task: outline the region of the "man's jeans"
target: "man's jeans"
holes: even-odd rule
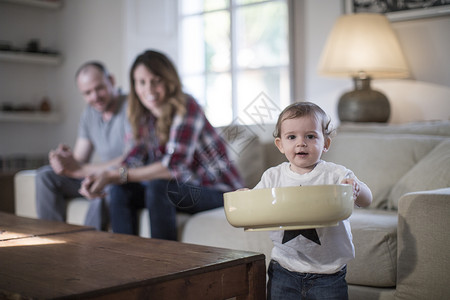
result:
[[[268,271],[269,278],[267,290],[267,299],[272,300],[300,300],[311,299],[324,300],[329,299],[340,300],[344,300],[348,299],[348,287],[345,279],[346,273],[346,267],[333,274],[315,274],[291,272],[285,269],[276,262],[273,259],[270,263]]]
[[[66,222],[67,199],[78,197],[82,197],[78,191],[81,184],[81,180],[58,175],[53,170],[49,165],[39,168],[36,172],[36,206],[38,218],[48,220]],[[89,206],[85,220],[85,225],[94,227],[98,230],[107,230],[109,219],[106,199],[97,198],[89,201]]]
[[[195,186],[183,183],[179,183],[175,180],[153,180],[140,183],[130,183],[123,185],[112,185],[110,193],[110,213],[112,228],[114,233],[138,234],[138,226],[137,211],[141,208],[147,208],[149,212],[151,237],[160,239],[173,240],[177,240],[176,212],[181,211],[193,214],[199,212],[223,206],[223,192],[208,188]]]

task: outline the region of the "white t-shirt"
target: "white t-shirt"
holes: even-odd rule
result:
[[[354,258],[355,252],[352,240],[351,228],[348,219],[339,222],[337,226],[319,228],[315,228],[319,242],[313,238],[309,239],[302,234],[283,244],[282,242],[285,231],[281,230],[271,232],[270,235],[274,245],[272,252],[272,258],[287,270],[303,273],[333,274],[343,268],[347,262]],[[262,176],[261,180],[254,189],[265,188],[295,186],[329,184],[340,184],[344,178],[357,178],[352,172],[344,167],[330,162],[320,161],[311,172],[304,174],[300,174],[293,172],[290,168],[290,163],[286,162],[266,170]]]

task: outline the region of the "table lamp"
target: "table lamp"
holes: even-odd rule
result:
[[[371,89],[370,85],[371,79],[382,78],[405,78],[409,76],[409,70],[399,42],[388,20],[384,15],[368,13],[343,15],[337,20],[329,36],[321,57],[318,71],[321,75],[338,77],[349,76],[354,80],[355,89],[342,95],[338,103],[338,117],[343,122],[387,122],[390,115],[390,105],[386,96],[381,92]]]

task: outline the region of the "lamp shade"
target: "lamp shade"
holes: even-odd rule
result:
[[[409,76],[409,70],[398,40],[395,33],[392,28],[389,21],[384,15],[367,13],[354,14],[342,15],[336,22],[329,36],[325,47],[322,54],[319,66],[319,72],[321,75],[330,76],[360,77],[361,73],[372,78],[404,78]]]

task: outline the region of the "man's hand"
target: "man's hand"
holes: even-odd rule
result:
[[[69,175],[79,169],[80,165],[78,161],[76,161],[70,148],[66,145],[60,144],[56,149],[49,152],[49,162],[52,168],[56,174],[61,175]]]

